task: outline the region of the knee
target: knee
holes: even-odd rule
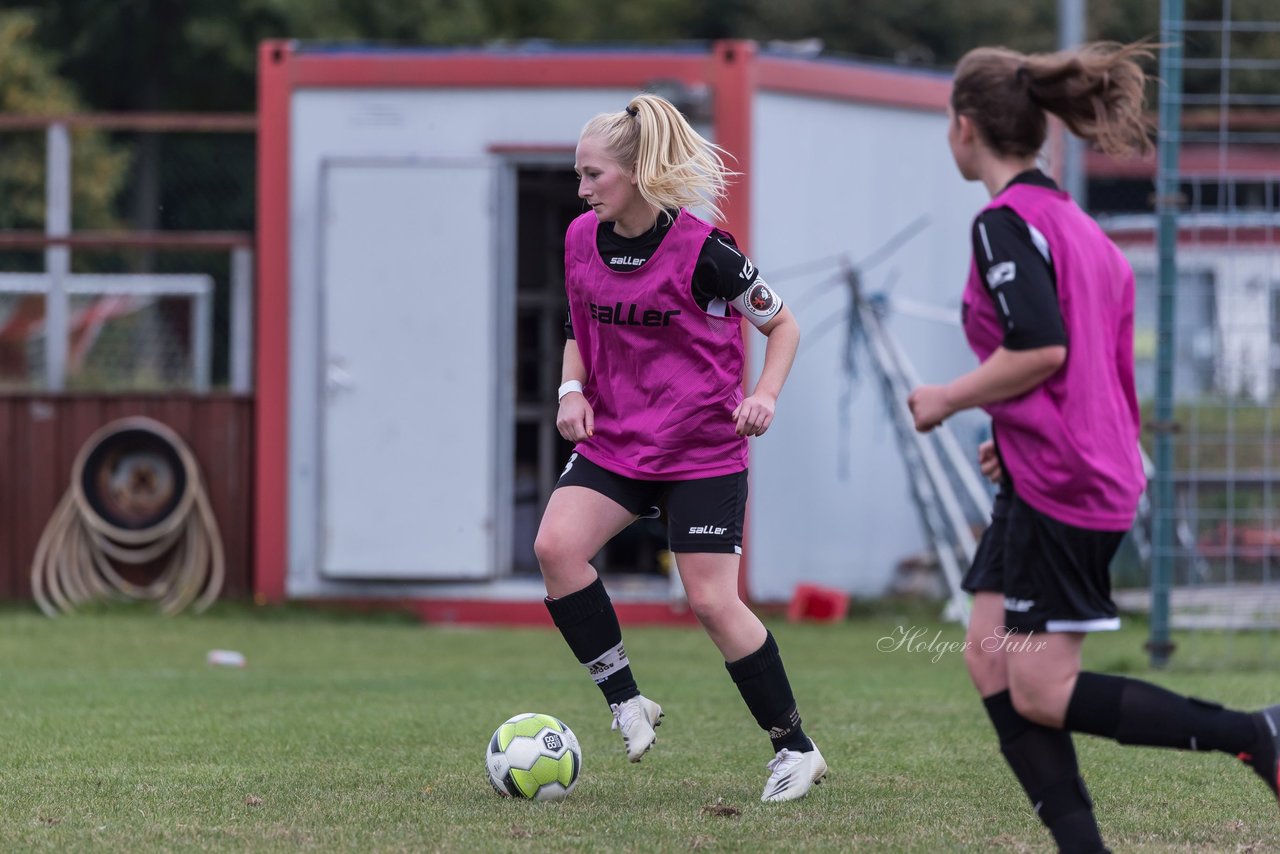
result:
[[[1059,710],[1053,707],[1050,694],[1036,685],[1023,682],[1015,682],[1010,685],[1010,699],[1015,710],[1023,717],[1035,723],[1055,728],[1061,725]]]
[[[978,674],[991,669],[993,656],[985,651],[971,639],[967,639],[964,651],[964,659],[970,674]]]
[[[713,629],[720,626],[724,623],[731,608],[731,603],[725,601],[718,597],[701,594],[691,594],[689,598],[689,606],[694,615],[704,627]]]
[[[1005,674],[1006,663],[1002,652],[986,650],[980,642],[969,638],[964,650],[964,660],[972,679],[981,693],[986,694],[1003,686],[1007,678]]]
[[[544,527],[539,529],[534,542],[534,553],[540,567],[544,573],[553,572],[571,562],[573,558],[572,546],[568,539],[552,530]]]

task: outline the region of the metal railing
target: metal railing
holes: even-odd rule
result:
[[[255,134],[257,116],[237,114],[108,114],[0,115],[0,134],[39,131],[45,135],[44,228],[0,230],[0,256],[42,253],[44,269],[0,271],[0,300],[8,298],[11,316],[13,300],[34,296],[43,298],[42,316],[14,332],[18,350],[38,336],[41,353],[30,355],[29,364],[39,366],[38,376],[26,376],[26,381],[53,392],[67,390],[73,337],[97,337],[104,323],[159,300],[178,298],[191,302],[184,329],[176,336],[184,346],[183,385],[197,392],[209,391],[213,383],[214,320],[217,285],[214,276],[196,269],[160,272],[151,269],[157,256],[224,254],[225,273],[225,321],[226,385],[234,393],[248,393],[252,385],[253,236],[251,232],[231,230],[73,230],[73,132],[153,134]],[[72,264],[73,253],[98,256],[143,255],[150,260],[127,272],[75,271]],[[156,321],[120,332],[116,337],[155,334]],[[86,307],[73,319],[73,300]]]

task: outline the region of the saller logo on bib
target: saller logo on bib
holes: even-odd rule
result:
[[[719,527],[712,525],[703,525],[699,526],[691,526],[688,531],[689,534],[720,535],[724,534],[728,530],[724,527]]]
[[[637,304],[625,305],[619,302],[612,305],[600,305],[589,302],[590,316],[602,324],[626,326],[663,327],[670,325],[672,317],[681,314],[680,310],[661,311],[656,309],[645,309]]]

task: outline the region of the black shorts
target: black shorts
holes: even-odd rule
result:
[[[652,481],[629,478],[603,469],[576,451],[571,456],[556,485],[585,487],[606,496],[640,518],[657,518],[664,510],[667,518],[669,548],[674,553],[741,553],[747,486],[747,471],[701,479],[670,481]]]
[[[1103,531],[1074,527],[1049,517],[1028,505],[1008,485],[1002,487],[994,502],[992,520],[978,544],[973,563],[961,585],[968,592],[1001,592],[1005,597],[1005,625],[1024,634],[1032,632],[1088,632],[1114,630],[1121,627],[1117,608],[1111,598],[1110,564],[1126,533],[1121,531]]]

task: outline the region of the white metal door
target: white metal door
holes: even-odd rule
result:
[[[493,170],[484,161],[330,161],[324,171],[320,225],[321,278],[320,569],[326,577],[349,579],[471,579],[492,576],[495,566],[495,376]]]

